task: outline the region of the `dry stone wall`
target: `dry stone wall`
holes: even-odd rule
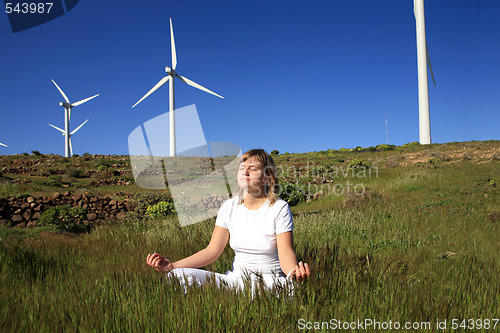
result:
[[[62,194],[57,192],[51,197],[26,197],[20,198],[12,196],[5,198],[0,198],[0,225],[5,225],[15,227],[33,227],[37,225],[40,217],[43,212],[51,207],[67,205],[74,207],[84,207],[87,211],[87,220],[83,222],[95,222],[112,219],[119,219],[124,218],[127,212],[134,211],[136,206],[126,198],[123,200],[118,200],[107,197],[96,197],[84,195],[75,195],[69,192]]]

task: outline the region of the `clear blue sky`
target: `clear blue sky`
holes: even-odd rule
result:
[[[128,154],[128,136],[133,129],[152,118],[168,111],[168,87],[164,86],[135,108],[130,107],[165,75],[164,66],[171,66],[169,18],[173,19],[177,50],[179,73],[224,96],[223,100],[176,81],[176,107],[196,105],[208,142],[224,141],[237,143],[244,151],[256,147],[283,152],[303,152],[385,144],[385,117],[387,113],[389,126],[389,143],[399,145],[418,140],[418,104],[415,23],[412,0],[404,0],[222,1],[112,1],[80,0],[79,4],[65,15],[45,24],[22,32],[12,33],[5,13],[0,13],[1,66],[0,73],[0,141],[10,147],[0,147],[0,155],[36,151],[64,155],[64,140],[59,132],[49,127],[48,122],[63,128],[63,108],[57,104],[63,99],[50,80],[55,79],[73,102],[100,92],[100,97],[73,109],[72,129],[89,117],[89,122],[72,137],[74,153]],[[433,143],[459,141],[499,139],[500,107],[500,0],[427,0],[425,4],[428,46],[438,87],[430,86],[431,128]]]

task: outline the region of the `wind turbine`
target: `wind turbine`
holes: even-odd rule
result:
[[[0,143],[1,146],[8,147],[8,146],[2,143]]]
[[[73,151],[72,147],[71,136],[77,132],[89,119],[84,122],[74,130],[70,132],[69,128],[72,108],[76,106],[80,105],[100,95],[98,94],[90,97],[79,101],[74,103],[70,103],[69,99],[60,87],[56,83],[53,79],[52,81],[63,97],[65,101],[59,103],[60,106],[64,106],[65,110],[65,126],[64,130],[51,124],[48,125],[60,131],[65,138],[65,157],[69,157],[73,155]]]
[[[430,124],[429,97],[428,88],[428,83],[427,66],[429,68],[434,85],[435,87],[436,85],[433,72],[426,41],[425,19],[424,8],[424,0],[414,0],[414,14],[416,22],[417,55],[418,77],[419,110],[419,142],[422,144],[428,144],[432,143],[431,139]]]
[[[132,107],[134,107],[158,89],[166,83],[169,82],[169,112],[170,134],[170,156],[172,157],[176,156],[175,126],[175,108],[174,85],[174,79],[178,77],[182,82],[223,99],[223,97],[204,87],[194,82],[183,76],[179,75],[176,71],[177,61],[176,52],[173,29],[171,18],[170,20],[171,44],[172,64],[172,68],[168,67],[165,67],[166,76],[164,77],[148,92],[136,103]]]

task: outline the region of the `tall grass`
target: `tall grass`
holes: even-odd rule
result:
[[[499,242],[498,223],[485,218],[489,212],[498,208],[498,189],[486,180],[499,174],[497,164],[440,166],[436,169],[396,168],[381,170],[379,179],[366,179],[367,187],[380,194],[369,201],[356,201],[351,205],[344,205],[340,198],[327,197],[310,205],[304,204],[293,208],[295,227],[294,238],[298,257],[311,265],[313,274],[307,283],[297,286],[295,297],[289,298],[284,291],[257,293],[253,298],[248,292],[222,291],[211,285],[190,289],[186,295],[177,283],[145,266],[146,254],[156,251],[167,254],[173,261],[189,255],[208,244],[215,220],[181,228],[175,218],[148,220],[133,218],[117,223],[100,226],[90,234],[74,236],[44,232],[24,238],[11,234],[2,237],[0,244],[0,331],[7,331],[204,331],[279,331],[298,328],[299,318],[309,322],[326,322],[333,318],[343,321],[371,319],[388,322],[430,322],[433,326],[437,320],[500,318]],[[233,256],[232,250],[227,247],[220,258],[206,269],[222,272],[230,269]]]

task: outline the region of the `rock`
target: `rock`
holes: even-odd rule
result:
[[[32,217],[32,219],[38,220],[39,219],[41,215],[40,212],[35,212]]]
[[[29,221],[26,225],[26,227],[31,228],[36,227],[37,223],[37,221]]]
[[[9,224],[9,220],[4,219],[0,219],[0,226],[7,226]]]
[[[17,224],[13,227],[16,228],[24,228],[25,226],[25,222],[22,222]]]
[[[93,213],[89,213],[88,215],[87,213],[87,218],[89,221],[93,221],[97,219],[97,214]]]
[[[29,211],[25,211],[27,212],[24,212],[23,216],[24,220],[29,221],[31,218],[31,212]]]
[[[116,217],[118,219],[122,219],[126,217],[126,213],[125,212],[121,212],[117,214]]]
[[[28,203],[31,203],[35,201],[36,200],[32,197],[28,197],[27,200]]]
[[[58,192],[56,192],[53,196],[54,199],[57,199],[62,195]]]

